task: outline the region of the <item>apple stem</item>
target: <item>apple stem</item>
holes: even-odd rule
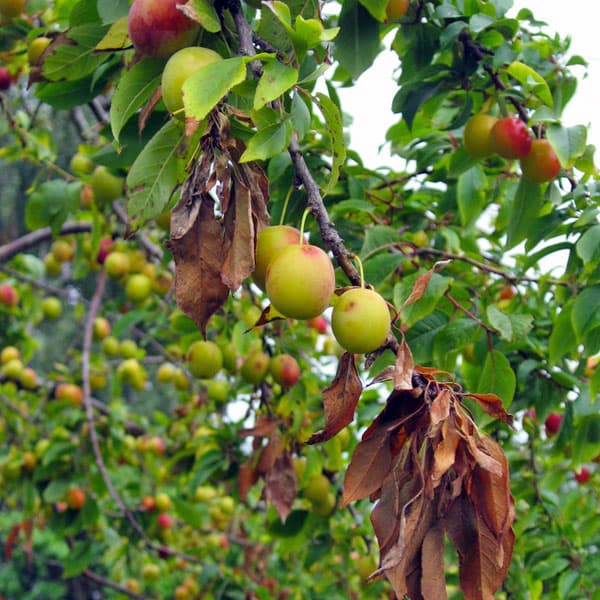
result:
[[[306,208],[303,214],[300,227],[300,244],[302,244],[305,242],[304,237],[304,231],[306,220],[308,216],[310,213],[310,209]]]
[[[354,255],[353,258],[357,264],[360,276],[360,287],[365,289],[364,271],[362,262],[358,256],[359,255]]]
[[[291,185],[286,195],[284,202],[284,204],[281,215],[279,225],[283,225],[289,202],[290,199],[295,186]]]

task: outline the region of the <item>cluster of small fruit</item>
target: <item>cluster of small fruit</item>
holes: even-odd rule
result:
[[[253,280],[266,294],[276,312],[288,318],[309,319],[318,317],[332,303],[331,325],[334,337],[346,351],[361,354],[373,351],[384,343],[390,331],[390,315],[387,303],[378,293],[365,287],[351,288],[345,291],[338,297],[335,293],[336,282],[333,265],[327,253],[317,246],[305,242],[299,230],[286,225],[277,225],[262,229],[257,236],[256,263]]]
[[[524,178],[535,183],[542,183],[550,181],[559,174],[561,166],[557,156],[549,141],[544,138],[533,138],[524,122],[520,118],[512,116],[500,118],[484,113],[479,113],[470,117],[465,126],[463,136],[463,144],[468,153],[477,158],[485,158],[496,154],[507,159],[519,159],[522,173]]]

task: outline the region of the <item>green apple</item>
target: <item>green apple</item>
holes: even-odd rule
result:
[[[312,476],[308,481],[306,486],[303,491],[303,496],[312,502],[318,502],[323,501],[331,490],[331,484],[328,478],[323,473],[319,473]]]
[[[256,385],[263,381],[269,369],[270,359],[269,355],[261,351],[253,351],[245,359],[241,367],[240,372],[243,379],[249,383]]]
[[[196,377],[201,378],[212,378],[221,368],[223,363],[223,359],[221,350],[217,344],[211,341],[198,341],[191,344],[188,350],[187,357],[190,372]]]
[[[206,390],[208,398],[214,401],[218,404],[224,404],[229,398],[229,384],[226,380],[218,379],[214,379],[206,381]]]
[[[194,73],[201,68],[209,64],[222,60],[221,56],[213,50],[207,48],[195,46],[191,46],[182,49],[173,54],[167,62],[163,71],[161,81],[162,95],[166,108],[173,114],[181,114],[184,106],[182,87],[185,81]]]
[[[98,203],[109,203],[122,196],[124,179],[111,173],[105,166],[99,165],[93,171],[90,182],[94,197]]]
[[[88,156],[84,154],[78,152],[72,156],[70,163],[70,168],[71,172],[80,177],[82,177],[91,174],[94,170],[95,164],[93,160]]]
[[[163,384],[170,383],[174,380],[175,374],[177,369],[172,363],[166,362],[160,365],[157,370],[156,376],[158,381]]]
[[[373,351],[383,344],[390,331],[390,316],[388,307],[384,299],[376,291],[365,288],[354,288],[347,291],[338,298],[332,313],[332,331],[339,344],[349,352],[360,354]]]
[[[495,151],[491,136],[491,131],[498,119],[491,115],[483,113],[478,113],[469,118],[465,126],[463,134],[463,143],[466,151],[473,157],[480,158],[491,156]]]
[[[269,264],[266,275],[266,292],[273,306],[284,316],[297,319],[309,319],[320,315],[330,303],[335,287],[335,275],[333,266],[329,257],[321,248],[308,244],[293,244],[279,251]]]
[[[269,264],[276,254],[285,247],[292,245],[298,245],[301,241],[301,235],[299,230],[293,227],[286,225],[279,225],[264,228],[258,232],[256,241],[255,269],[252,275],[254,281],[263,291],[265,288],[265,282],[266,272]]]
[[[107,273],[111,278],[120,279],[130,272],[130,259],[126,252],[114,251],[107,255],[104,261],[104,267]]]
[[[51,247],[51,252],[55,259],[60,263],[69,261],[73,259],[75,252],[72,244],[64,239],[59,239],[54,241]]]
[[[20,351],[14,346],[5,346],[0,353],[0,364],[4,364],[12,360],[16,359],[20,359]]]
[[[45,298],[42,302],[42,311],[44,318],[52,320],[58,319],[62,312],[62,304],[59,298],[52,296]]]
[[[136,304],[139,304],[145,301],[150,295],[152,291],[152,281],[148,276],[141,273],[135,273],[128,278],[125,287],[125,294],[128,300]]]
[[[103,340],[109,336],[111,332],[111,327],[109,322],[106,318],[102,317],[96,317],[93,322],[93,339],[97,341]]]

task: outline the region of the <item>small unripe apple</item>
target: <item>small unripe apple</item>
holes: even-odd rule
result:
[[[150,563],[151,564],[145,564],[142,568],[142,576],[145,580],[150,581],[155,581],[160,578],[161,572],[159,565]]]
[[[376,291],[365,288],[354,288],[347,291],[338,298],[332,313],[332,331],[339,344],[349,352],[362,354],[379,348],[384,342],[390,332],[390,316],[388,307],[384,299]]]
[[[103,340],[109,336],[111,332],[111,327],[109,322],[106,318],[102,317],[96,317],[93,322],[93,336],[94,340],[98,341]]]
[[[217,490],[212,486],[207,485],[203,485],[197,487],[194,494],[194,499],[196,502],[207,503],[213,500],[217,497]]]
[[[585,484],[590,479],[590,475],[591,475],[590,471],[587,467],[583,466],[579,471],[575,472],[575,477],[576,481],[580,484]]]
[[[211,341],[199,341],[192,343],[188,350],[187,357],[190,372],[196,377],[201,378],[212,378],[221,369],[223,360],[221,350],[217,344]]]
[[[71,172],[80,177],[85,176],[90,174],[94,171],[95,165],[94,161],[88,156],[84,154],[78,152],[73,155],[70,162],[70,168]]]
[[[152,280],[147,276],[141,273],[134,273],[127,281],[125,288],[125,294],[128,300],[136,304],[139,304],[143,302],[150,296],[152,289]]]
[[[103,390],[106,386],[107,382],[106,374],[103,371],[95,369],[91,371],[89,376],[90,386],[93,391]]]
[[[173,506],[172,502],[169,496],[166,493],[162,492],[156,495],[155,500],[156,508],[159,512],[164,513],[168,512]]]
[[[560,162],[550,143],[547,139],[534,139],[531,144],[531,148],[528,154],[520,160],[520,164],[522,172],[524,178],[535,183],[542,183],[553,180],[560,172]]]
[[[46,273],[49,277],[54,277],[58,276],[61,272],[62,267],[62,263],[56,259],[54,255],[50,252],[44,256],[43,260]]]
[[[190,19],[181,11],[177,7],[179,0],[135,0],[129,9],[128,22],[128,33],[134,47],[139,53],[150,57],[167,58],[176,51],[192,44],[196,37],[199,27],[197,23]]]
[[[139,594],[141,591],[141,587],[140,582],[136,579],[131,578],[126,580],[124,586],[127,590],[133,594]]]
[[[214,401],[219,404],[223,404],[228,400],[229,396],[229,384],[227,381],[220,379],[213,379],[206,382],[206,391],[208,398]]]
[[[240,364],[240,357],[239,357],[234,343],[229,343],[222,346],[223,366],[229,373],[235,374],[239,370]]]
[[[293,227],[286,225],[277,225],[261,229],[258,233],[256,239],[255,269],[252,275],[254,281],[263,291],[265,288],[265,279],[268,266],[271,261],[278,252],[288,246],[293,245],[298,245],[301,241],[301,235],[299,230]]]
[[[491,131],[498,119],[491,115],[483,113],[478,113],[469,118],[465,126],[463,134],[463,143],[466,151],[475,158],[482,158],[491,156],[495,151],[491,135]]]
[[[117,199],[122,195],[124,180],[123,178],[112,174],[105,166],[99,165],[93,171],[90,182],[95,199],[99,203],[109,203]]]
[[[10,19],[17,17],[22,13],[25,7],[26,0],[0,0],[0,14]]]
[[[79,487],[72,487],[68,489],[66,499],[67,504],[71,509],[76,510],[80,510],[83,506],[85,502],[86,498],[85,492]]]
[[[146,382],[146,373],[144,369],[137,359],[133,358],[130,358],[123,361],[117,368],[117,375],[126,383],[130,384],[134,389],[139,390],[144,389]]]
[[[20,375],[19,380],[22,386],[26,389],[30,390],[34,389],[38,386],[38,382],[37,375],[34,369],[30,367],[25,367],[22,371]]]
[[[125,276],[130,271],[130,263],[128,255],[126,253],[119,251],[113,251],[107,255],[104,261],[104,267],[107,273],[111,278],[118,279]]]
[[[51,43],[51,39],[45,36],[41,36],[36,38],[31,41],[28,47],[27,54],[30,65],[34,65],[37,64],[42,54],[49,44]]]
[[[284,387],[291,387],[297,383],[300,377],[301,371],[298,363],[294,357],[288,354],[280,354],[271,358],[269,365],[269,370],[275,381]]]
[[[363,555],[358,558],[354,563],[356,567],[357,572],[362,579],[368,578],[377,568],[377,563],[376,558],[372,555]]]
[[[295,244],[285,248],[278,253],[269,264],[266,275],[266,287],[267,295],[275,308],[286,317],[300,319],[308,319],[320,315],[329,304],[335,288],[335,275],[333,266],[329,257],[323,250],[316,246],[308,244]]]
[[[172,363],[166,362],[160,365],[157,370],[156,376],[158,381],[163,384],[169,383],[173,381],[176,371],[176,367]]]
[[[157,226],[162,230],[168,233],[170,231],[171,211],[167,210],[159,215],[155,220]]]
[[[530,151],[532,143],[532,139],[529,131],[525,123],[519,117],[506,117],[497,120],[491,130],[491,138],[493,147],[496,153],[505,158],[510,159],[519,159],[525,157]]]
[[[409,5],[409,0],[388,0],[386,7],[386,15],[388,21],[394,21],[398,20],[403,17],[406,13],[408,9]]]
[[[23,372],[24,366],[20,359],[11,359],[6,362],[1,366],[0,370],[0,374],[10,379],[14,380],[18,380]]]
[[[17,305],[19,301],[19,294],[13,286],[9,284],[0,284],[0,304],[11,307]]]
[[[0,353],[0,364],[5,364],[11,360],[20,359],[20,351],[14,346],[5,346]]]
[[[102,340],[102,350],[106,355],[111,356],[115,356],[119,355],[120,346],[118,341],[115,337],[109,336]]]
[[[24,470],[28,472],[32,472],[35,468],[37,464],[37,457],[34,452],[28,451],[23,453],[22,460],[22,465]]]
[[[178,51],[170,57],[166,64],[162,74],[161,85],[163,100],[167,109],[171,113],[179,114],[184,107],[182,87],[186,80],[194,73],[201,68],[209,64],[222,60],[221,56],[213,50],[207,48],[195,46],[189,46]]]
[[[330,515],[335,507],[336,502],[336,498],[335,494],[330,490],[323,499],[312,502],[312,512],[317,515],[322,517],[326,517]]]
[[[55,393],[55,397],[59,400],[66,400],[73,404],[80,407],[83,402],[83,391],[81,387],[75,384],[69,383],[60,383],[56,388]]]
[[[51,247],[51,252],[55,259],[59,262],[66,262],[72,260],[74,256],[75,252],[72,244],[66,240],[62,239],[59,239],[54,241]]]
[[[174,375],[173,380],[174,387],[178,390],[187,390],[190,386],[190,382],[186,374],[181,369],[177,369]]]
[[[318,473],[310,478],[303,492],[304,497],[313,502],[318,502],[324,500],[331,489],[331,484],[328,478],[323,473]]]
[[[557,413],[550,413],[547,417],[545,421],[545,427],[548,438],[557,434],[561,426],[563,420],[563,416]]]
[[[426,247],[429,243],[429,238],[426,232],[422,229],[413,233],[412,240],[414,245],[418,248],[422,248]]]
[[[240,372],[243,379],[249,383],[257,385],[263,381],[269,369],[270,360],[269,355],[261,351],[253,351],[245,359],[241,367]]]
[[[51,296],[44,299],[41,306],[43,315],[46,319],[54,320],[59,318],[62,312],[62,304],[58,297]]]

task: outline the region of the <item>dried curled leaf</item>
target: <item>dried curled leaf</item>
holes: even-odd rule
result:
[[[285,522],[291,511],[293,503],[297,494],[297,481],[295,471],[289,452],[285,452],[277,457],[272,467],[265,476],[265,492],[267,500],[272,503],[279,515],[282,522]]]

